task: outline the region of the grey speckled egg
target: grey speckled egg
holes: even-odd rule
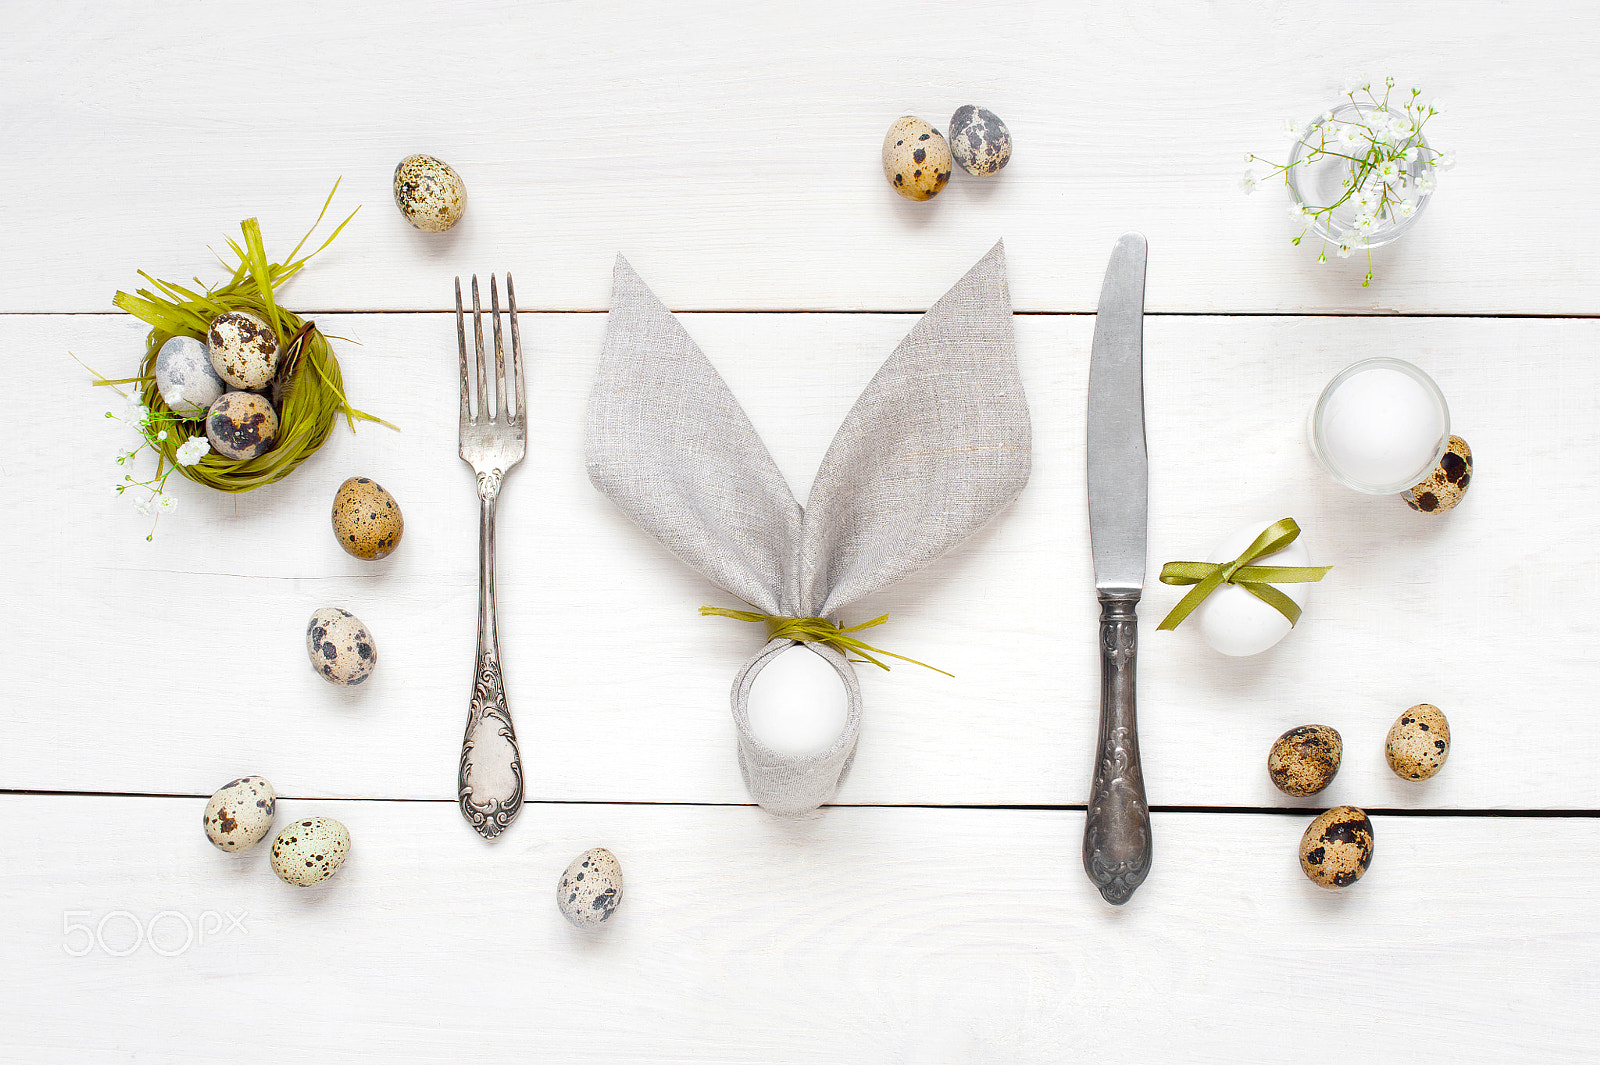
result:
[[[923,120],[914,116],[904,116],[895,121],[886,134],[882,148],[882,165],[885,176],[896,192],[909,199],[923,201],[930,199],[944,189],[951,175],[952,164],[949,146],[939,131]]]
[[[256,458],[270,450],[275,443],[278,431],[278,418],[271,404],[264,396],[247,392],[228,392],[219,397],[212,405],[206,418],[206,435],[213,448],[224,457],[239,460]]]
[[[233,780],[217,791],[208,802],[204,814],[204,825],[207,836],[214,845],[225,851],[238,852],[251,849],[267,834],[274,820],[276,795],[273,787],[265,778],[252,775]]]
[[[169,409],[181,416],[202,415],[227,389],[226,384],[213,368],[206,343],[191,337],[175,336],[166,341],[158,351],[153,371],[158,391]]]
[[[1470,447],[1461,437],[1452,435],[1449,439],[1445,453],[1430,475],[1425,480],[1400,494],[1410,509],[1426,513],[1441,513],[1455,507],[1462,499],[1470,483],[1473,463]]]
[[[336,492],[331,515],[333,531],[340,545],[347,553],[364,560],[379,560],[386,557],[398,546],[404,531],[404,521],[400,507],[391,494],[369,477],[348,478]]]
[[[364,683],[372,673],[377,661],[375,643],[362,622],[351,613],[340,608],[326,607],[317,610],[311,617],[307,630],[307,650],[313,668],[330,683],[345,686],[354,686]]]
[[[280,831],[272,845],[271,862],[274,871],[284,882],[298,886],[311,886],[327,880],[340,868],[350,849],[350,836],[345,826],[334,818],[316,817],[293,822]]]
[[[1385,754],[1391,769],[1400,777],[1410,780],[1430,779],[1442,768],[1449,754],[1450,732],[1448,721],[1440,709],[1432,704],[1419,704],[1410,708],[1397,719],[1388,733]]]
[[[557,892],[558,907],[567,920],[580,929],[590,929],[598,927],[610,918],[622,900],[623,882],[620,863],[608,849],[597,847],[584,852],[569,865],[559,881]]]
[[[408,222],[417,229],[432,233],[444,232],[454,227],[461,219],[466,208],[467,194],[461,178],[453,168],[439,159],[423,154],[413,154],[401,160],[394,172],[394,195],[397,206]]]
[[[1281,792],[1296,796],[1312,795],[1326,788],[1338,771],[1342,756],[1342,741],[1339,733],[1329,726],[1312,724],[1289,729],[1275,741],[1269,753],[1268,772],[1273,783]]]
[[[992,112],[969,104],[957,109],[950,121],[949,146],[954,159],[965,171],[975,176],[989,176],[997,173],[1008,164],[1012,150],[1011,134],[1004,122]]]
[[[271,383],[278,367],[279,351],[276,337],[270,326],[256,315],[241,310],[221,314],[211,322],[207,339],[210,362],[217,373],[230,387],[251,391],[263,389]]]
[[[1374,847],[1373,825],[1364,810],[1349,806],[1339,806],[1320,814],[1305,830],[1300,845],[1300,862],[1305,875],[1319,886],[1331,889],[1345,888],[1359,879],[1369,867]]]

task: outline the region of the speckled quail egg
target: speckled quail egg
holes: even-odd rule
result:
[[[401,509],[392,495],[376,482],[365,476],[346,480],[337,490],[332,509],[332,527],[340,546],[350,555],[366,560],[378,560],[386,557],[397,547],[403,535],[404,523]]]
[[[202,415],[228,388],[211,363],[207,344],[192,337],[176,336],[167,340],[159,350],[155,361],[154,376],[158,391],[169,409],[180,416]]]
[[[425,154],[413,154],[403,159],[396,167],[393,179],[395,202],[406,220],[417,229],[432,233],[444,232],[454,227],[461,219],[466,208],[467,194],[463,181],[454,169],[439,159]]]
[[[271,383],[277,370],[280,352],[275,334],[267,323],[252,313],[234,310],[217,316],[210,325],[207,339],[210,362],[217,373],[231,388],[254,391],[262,389]]]
[[[1346,887],[1360,879],[1369,866],[1374,848],[1374,836],[1372,823],[1364,811],[1350,806],[1338,806],[1321,814],[1307,826],[1300,843],[1300,862],[1305,875],[1320,887],[1335,889]]]
[[[364,624],[350,612],[337,607],[324,607],[314,612],[307,626],[307,650],[313,669],[331,683],[343,686],[353,686],[363,684],[373,672],[377,659],[375,643]]]
[[[1388,733],[1385,752],[1390,767],[1400,777],[1410,780],[1424,780],[1432,777],[1442,768],[1449,754],[1450,732],[1448,721],[1438,707],[1425,703],[1412,706],[1396,720]]]
[[[327,880],[340,868],[350,850],[350,836],[345,826],[333,818],[315,817],[295,821],[279,832],[271,848],[271,863],[274,871],[284,882],[298,886],[311,886]]]
[[[1446,452],[1428,477],[1402,494],[1402,498],[1411,509],[1427,513],[1441,513],[1455,507],[1463,498],[1471,479],[1473,461],[1470,448],[1461,437],[1452,435],[1448,441]]]
[[[276,794],[271,784],[263,777],[252,775],[235,779],[222,787],[208,801],[204,814],[204,825],[207,836],[214,845],[225,851],[239,852],[251,849],[267,834],[274,820]]]
[[[580,929],[593,929],[608,921],[622,900],[623,882],[620,864],[612,852],[598,846],[585,852],[572,861],[558,883],[557,896],[558,907],[567,920]]]
[[[949,127],[949,146],[954,159],[965,171],[975,176],[989,176],[997,173],[1008,164],[1012,150],[1011,134],[1004,122],[992,112],[969,104],[958,108],[952,116]]]
[[[953,166],[949,146],[939,131],[925,121],[914,116],[904,116],[892,124],[883,142],[882,163],[885,176],[896,192],[909,199],[923,201],[930,199],[943,190],[950,178]]]
[[[1270,779],[1280,791],[1293,796],[1309,796],[1326,788],[1338,772],[1342,756],[1342,741],[1339,733],[1329,726],[1313,724],[1296,727],[1285,732],[1273,744],[1269,753],[1268,768]]]
[[[206,435],[213,448],[224,457],[239,460],[253,459],[271,450],[276,442],[279,427],[277,415],[270,402],[263,396],[254,393],[234,391],[223,394],[211,406],[206,418]]]

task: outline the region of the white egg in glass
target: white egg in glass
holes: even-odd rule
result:
[[[1190,616],[1193,623],[1198,625],[1203,639],[1211,648],[1225,655],[1243,657],[1262,653],[1278,643],[1291,632],[1292,626],[1284,615],[1242,587],[1224,584],[1215,589]],[[1222,540],[1207,558],[1208,562],[1226,564],[1239,557],[1261,533],[1278,519],[1269,519],[1240,527]],[[1254,560],[1253,565],[1308,566],[1313,564],[1301,536],[1280,551]],[[1273,585],[1304,609],[1309,602],[1311,582]]]
[[[845,730],[849,713],[849,696],[841,677],[830,663],[806,647],[797,644],[773,657],[752,681],[746,702],[750,729],[757,740],[783,757],[800,758],[819,754],[831,747]]]
[[[1346,486],[1365,493],[1381,495],[1401,493],[1424,479],[1443,456],[1450,434],[1449,408],[1441,391],[1425,372],[1405,361],[1386,357],[1363,360],[1343,369],[1324,389],[1312,413],[1310,430],[1312,451],[1329,474]]]

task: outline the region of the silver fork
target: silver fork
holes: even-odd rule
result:
[[[525,380],[513,284],[508,273],[507,282],[515,396],[509,393],[497,287],[493,275],[490,283],[495,363],[492,407],[487,394],[489,381],[477,279],[474,274],[471,285],[476,358],[476,405],[472,404],[465,323],[459,276],[455,283],[461,382],[460,403],[460,456],[475,470],[480,507],[480,594],[475,679],[458,772],[458,800],[463,817],[485,838],[494,839],[518,814],[524,797],[520,758],[502,679],[497,634],[495,579],[497,501],[504,475],[524,458],[526,447]]]

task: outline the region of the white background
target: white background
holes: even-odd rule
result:
[[[211,1062],[243,1045],[318,1061],[933,1061],[1588,1060],[1595,1040],[1600,723],[1595,722],[1600,255],[1593,188],[1600,25],[1588,3],[1349,3],[1313,22],[1293,4],[439,4],[0,4],[0,359],[0,547],[5,689],[0,706],[0,1059]],[[759,637],[695,608],[726,599],[660,550],[587,485],[580,431],[617,252],[625,253],[724,374],[800,497],[855,395],[921,311],[1003,237],[1035,433],[1034,479],[1015,507],[959,551],[862,606],[892,615],[881,642],[957,674],[862,671],[867,720],[856,764],[834,808],[787,823],[750,806],[736,767],[726,688]],[[72,354],[111,377],[134,371],[145,330],[109,303],[139,276],[219,278],[213,254],[250,214],[282,255],[342,175],[335,211],[361,214],[283,298],[337,336],[351,400],[402,428],[341,430],[287,482],[234,499],[173,481],[183,504],[156,532],[110,492],[123,435]],[[1155,870],[1125,910],[1100,903],[1078,863],[1098,689],[1083,484],[1083,405],[1093,310],[1110,243],[1129,228],[1150,238],[1146,381],[1151,467],[1151,568],[1140,664],[1141,732],[1155,827]],[[454,276],[514,272],[532,384],[530,458],[508,479],[500,520],[501,638],[531,803],[498,844],[477,839],[452,804],[476,613],[475,500],[455,443]],[[1281,190],[1239,194],[1244,153],[1287,154],[1281,123],[1330,107],[1344,82],[1391,73],[1442,101],[1432,139],[1461,157],[1412,233],[1374,259],[1321,265],[1293,237]],[[1412,359],[1438,380],[1477,462],[1467,502],[1438,518],[1338,489],[1304,446],[1304,417],[1325,380],[1351,360],[1380,353]],[[1154,632],[1179,592],[1152,582],[1161,561],[1199,557],[1240,523],[1295,516],[1316,561],[1335,565],[1292,637],[1259,659],[1222,660],[1187,630]],[[326,813],[351,827],[353,856],[322,890],[293,890],[272,877],[265,855],[216,852],[199,829],[205,796],[245,772],[278,785],[280,820]],[[970,101],[1006,118],[1017,155],[997,180],[956,177],[935,202],[899,200],[879,172],[881,133],[903,112],[935,123]],[[1368,877],[1341,894],[1318,891],[1298,872],[1296,842],[1312,812],[1343,801],[1374,810],[1378,850]],[[353,474],[380,480],[406,510],[403,546],[376,566],[343,556],[326,528],[333,489]],[[304,619],[324,604],[353,609],[376,635],[382,665],[363,689],[335,691],[304,665]],[[466,221],[443,237],[412,231],[391,205],[393,164],[414,150],[448,159],[470,189]],[[1346,762],[1324,795],[1296,801],[1273,791],[1263,767],[1273,737],[1312,720],[1341,730]],[[600,936],[569,931],[552,904],[561,868],[595,844],[622,859],[627,901]],[[1455,732],[1449,765],[1422,786],[1394,778],[1381,755],[1388,724],[1420,700],[1443,707]]]

